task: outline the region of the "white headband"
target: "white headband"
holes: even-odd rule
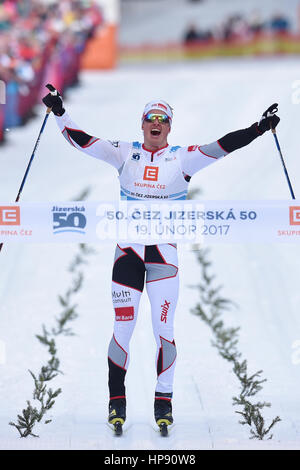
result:
[[[156,101],[152,101],[146,104],[143,112],[142,121],[143,121],[146,114],[151,110],[158,110],[163,112],[168,116],[170,120],[170,124],[172,123],[173,113],[171,106],[169,104],[162,100],[158,100]]]

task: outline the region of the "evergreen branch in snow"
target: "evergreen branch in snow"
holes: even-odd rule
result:
[[[189,199],[194,199],[196,195],[200,195],[202,192],[203,191],[199,188],[192,188],[194,189],[189,189],[187,196],[188,197],[185,199],[191,200]]]
[[[93,254],[97,253],[96,252],[93,248],[84,243],[80,243],[79,246],[80,251],[83,255],[87,256]]]
[[[208,258],[208,250],[201,249],[197,254],[197,258],[201,268],[201,283],[197,286],[191,286],[198,289],[200,297],[199,303],[192,309],[192,313],[198,315],[211,329],[214,335],[214,339],[212,343],[222,357],[233,365],[233,371],[240,384],[240,391],[239,396],[233,398],[233,405],[241,407],[242,411],[236,411],[236,413],[241,415],[243,419],[238,423],[250,426],[250,439],[257,439],[262,440],[265,438],[272,439],[273,435],[269,434],[274,425],[282,420],[277,416],[274,418],[269,426],[266,426],[264,418],[260,412],[266,407],[270,407],[272,404],[265,402],[253,402],[249,399],[253,397],[263,389],[262,384],[267,380],[261,378],[262,370],[260,370],[251,375],[248,374],[248,370],[247,361],[241,359],[242,355],[238,349],[239,335],[240,328],[226,328],[222,319],[223,314],[236,304],[232,301],[221,296],[220,293],[222,286],[214,286],[213,283],[215,277],[208,272],[212,265]]]
[[[73,294],[77,292],[81,289],[83,283],[83,279],[84,277],[82,272],[81,271],[77,273],[73,280],[72,286],[71,290],[72,289],[71,293]]]
[[[30,402],[28,400],[27,402],[27,408],[22,410],[22,415],[18,415],[18,423],[10,422],[9,425],[14,426],[18,431],[20,435],[20,437],[27,437],[30,435],[34,437],[38,437],[37,435],[33,434],[32,430],[35,425],[39,415],[39,413],[37,409],[32,407]]]
[[[75,258],[70,265],[69,270],[70,272],[74,272],[76,268],[80,265],[85,264],[87,264],[87,262],[80,253]]]
[[[66,328],[65,326],[71,321],[75,320],[78,316],[78,314],[75,309],[76,309],[77,305],[73,306],[65,309],[56,320],[57,324],[56,328],[52,328],[52,333],[55,337],[62,334],[66,336],[74,336],[74,334],[71,328]]]
[[[84,244],[79,244],[79,254],[76,254],[71,266],[72,266],[71,272],[74,273],[71,286],[64,295],[59,295],[58,298],[60,304],[64,309],[56,319],[56,325],[49,330],[45,325],[42,325],[42,333],[36,336],[40,343],[47,348],[50,357],[46,364],[42,366],[38,374],[34,374],[30,369],[29,372],[34,382],[33,399],[38,405],[34,407],[27,399],[27,407],[22,410],[22,413],[17,415],[17,422],[10,422],[9,424],[17,429],[21,437],[38,437],[38,435],[33,433],[33,428],[39,423],[41,423],[47,412],[53,408],[56,399],[63,391],[59,388],[53,391],[48,385],[50,381],[56,378],[63,371],[60,371],[60,361],[57,355],[56,339],[59,335],[70,336],[74,335],[73,330],[67,326],[78,317],[77,308],[76,304],[71,304],[72,297],[79,292],[82,287],[84,276],[82,271],[78,271],[78,267],[86,263],[85,256],[95,252],[86,247]],[[43,424],[51,423],[52,419],[46,419]]]
[[[78,195],[73,198],[72,197],[72,201],[82,201],[86,200],[89,195],[91,191],[91,186],[87,186],[86,188],[81,191]]]

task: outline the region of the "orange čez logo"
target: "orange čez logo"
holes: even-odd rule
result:
[[[144,174],[143,176],[143,180],[153,181],[157,181],[158,177],[158,173],[159,167],[145,166]]]
[[[289,211],[290,226],[291,225],[300,225],[300,206],[290,206]]]
[[[16,206],[15,207],[7,206],[0,206],[0,225],[20,225],[20,207]]]

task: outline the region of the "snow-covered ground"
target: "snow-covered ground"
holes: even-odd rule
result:
[[[244,0],[204,0],[200,3],[187,0],[154,0],[150,1],[124,0],[121,3],[121,20],[119,38],[122,46],[132,46],[148,44],[164,44],[172,42],[178,43],[183,39],[186,29],[192,24],[202,31],[209,30],[217,32],[227,19],[231,16],[239,15],[250,22],[255,17],[259,16],[262,22],[269,23],[275,13],[280,13],[287,17],[293,32],[299,31],[299,0],[285,0],[284,7],[282,0]]]
[[[228,326],[241,326],[240,348],[252,372],[262,369],[267,380],[258,398],[271,402],[272,408],[263,414],[269,419],[279,415],[283,420],[274,427],[274,439],[264,442],[249,440],[249,430],[238,423],[239,418],[232,406],[232,397],[238,393],[239,386],[229,366],[211,345],[212,336],[207,326],[189,312],[198,300],[197,292],[188,287],[198,282],[200,271],[193,252],[184,247],[180,247],[181,288],[176,321],[176,339],[178,354],[174,393],[174,416],[176,423],[168,439],[162,439],[155,430],[153,415],[153,397],[155,382],[154,345],[148,299],[144,293],[131,349],[131,365],[127,375],[128,421],[122,438],[115,438],[107,425],[107,347],[112,333],[113,313],[110,295],[110,283],[114,245],[94,245],[96,251],[85,268],[84,287],[76,297],[80,316],[72,326],[78,336],[59,339],[58,344],[63,374],[52,385],[63,389],[52,410],[53,423],[37,428],[40,438],[20,439],[15,429],[8,425],[31,397],[32,381],[27,369],[37,371],[48,355],[34,337],[44,324],[51,327],[60,310],[57,295],[63,294],[70,285],[71,275],[67,269],[77,250],[76,245],[27,245],[5,244],[0,256],[0,370],[0,449],[7,449],[259,449],[300,448],[300,406],[299,401],[300,369],[295,348],[300,339],[299,245],[220,245],[212,247],[210,253],[218,283],[225,285],[222,293],[240,305],[227,315]],[[140,117],[144,104],[151,99],[163,98],[173,106],[175,115],[170,143],[179,145],[208,143],[230,131],[251,125],[273,101],[278,101],[281,120],[278,133],[296,195],[300,194],[298,145],[299,105],[293,104],[293,84],[299,77],[299,60],[278,58],[271,60],[238,60],[141,68],[130,67],[108,72],[86,73],[82,75],[82,86],[69,92],[65,105],[70,115],[89,133],[108,139],[141,140]],[[52,201],[73,200],[87,185],[92,187],[90,200],[115,199],[119,196],[116,170],[73,149],[59,133],[52,115],[48,122],[22,196],[23,201]],[[247,147],[205,169],[192,179],[191,188],[202,187],[202,197],[209,199],[289,199],[289,193],[271,133],[267,134]],[[40,107],[36,118],[23,128],[10,131],[7,145],[0,149],[0,204],[14,200],[44,114],[44,108]]]

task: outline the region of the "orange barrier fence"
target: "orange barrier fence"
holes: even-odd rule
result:
[[[113,24],[106,24],[99,29],[88,43],[81,59],[81,69],[110,69],[115,67],[117,62],[117,26]]]

